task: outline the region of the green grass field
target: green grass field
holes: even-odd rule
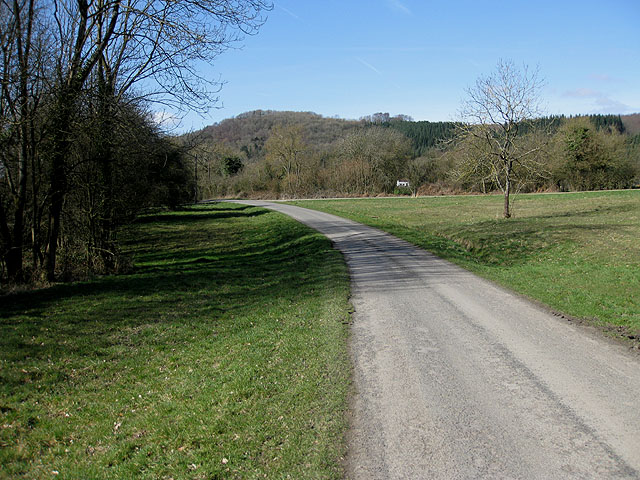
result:
[[[349,303],[348,274],[341,257],[324,237],[277,213],[241,205],[217,204],[143,217],[124,239],[125,250],[136,260],[134,273],[0,297],[0,478],[96,478],[199,479],[240,478],[340,478],[346,423],[345,413],[350,373],[346,344]]]
[[[294,204],[328,212],[374,226],[394,234],[496,282],[548,305],[559,312],[591,321],[607,330],[626,336],[637,336],[640,332],[640,191],[617,191],[564,194],[521,195],[514,197],[513,210],[515,217],[507,220],[500,218],[503,198],[499,196],[458,196],[423,198],[401,198],[301,201]]]

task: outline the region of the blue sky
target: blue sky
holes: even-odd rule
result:
[[[218,58],[213,69],[205,74],[225,81],[217,107],[204,117],[187,113],[179,130],[198,129],[246,111],[258,109],[312,111],[323,115],[356,118],[376,112],[411,115],[415,120],[454,120],[467,89],[479,76],[491,73],[501,58],[538,68],[546,84],[542,100],[547,114],[610,113],[640,112],[640,0],[473,1],[365,0],[277,0],[258,36],[245,38],[242,48],[228,51]]]

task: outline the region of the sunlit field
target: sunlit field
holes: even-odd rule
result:
[[[514,196],[512,219],[500,219],[503,198],[499,196],[457,196],[422,198],[395,198],[352,200],[319,200],[294,202],[301,206],[325,211],[371,225],[394,234],[494,281],[550,306],[556,311],[582,319],[589,319],[608,330],[626,337],[640,334],[640,191],[628,191],[526,195]]]

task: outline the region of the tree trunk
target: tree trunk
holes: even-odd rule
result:
[[[4,254],[4,259],[7,269],[7,274],[9,279],[16,281],[20,280],[20,274],[22,270],[22,250],[14,248],[15,246],[15,241],[6,219],[4,207],[0,204],[0,230],[3,246],[6,250],[0,253]]]
[[[10,279],[17,281],[23,281],[23,255],[25,231],[25,210],[27,202],[28,169],[29,161],[29,123],[31,115],[29,104],[29,63],[34,6],[34,1],[30,0],[28,7],[26,21],[26,25],[22,25],[22,9],[15,0],[13,4],[13,13],[15,22],[16,38],[16,45],[20,74],[18,99],[19,107],[19,138],[20,146],[18,160],[18,182],[15,200],[15,208],[13,226],[13,230],[9,244],[9,250],[6,256],[7,272]]]
[[[11,237],[11,233],[7,221],[5,208],[2,202],[2,197],[0,197],[0,258],[4,259],[5,263],[8,263],[8,255],[10,251],[10,247],[12,242]]]
[[[510,208],[509,201],[510,203],[509,194],[510,196],[509,191],[508,192],[509,187],[507,187],[507,190],[504,195],[504,210],[503,217],[506,218],[510,218],[511,214],[510,213]]]
[[[23,91],[21,97],[21,111],[22,122],[20,126],[20,136],[19,173],[18,189],[16,199],[16,208],[14,218],[14,224],[11,249],[7,258],[7,265],[9,277],[16,281],[23,281],[23,256],[25,229],[25,209],[27,202],[29,139],[28,121],[29,113],[27,104],[28,100],[28,96],[25,79]]]
[[[10,279],[18,282],[23,281],[23,264],[24,230],[24,212],[26,203],[27,185],[27,180],[26,161],[21,158],[20,163],[19,185],[14,222],[12,241],[10,245],[10,249],[6,256],[7,272]]]
[[[47,280],[55,281],[55,274],[57,255],[57,250],[61,226],[61,217],[67,185],[66,170],[66,157],[69,151],[69,134],[74,100],[73,95],[63,92],[58,99],[57,112],[53,115],[54,123],[51,165],[50,186],[49,190],[51,201],[49,209],[50,222],[51,226],[49,233],[46,266]]]
[[[13,231],[9,238],[8,245],[8,251],[5,257],[8,277],[13,281],[20,282],[24,280],[23,273],[23,258],[25,223],[25,211],[27,196],[27,182],[28,178],[26,152],[26,139],[21,137],[21,152],[18,160],[19,164],[19,176],[18,187],[15,199],[15,210],[13,220]]]
[[[113,151],[113,138],[110,134],[115,131],[113,122],[114,114],[113,107],[115,100],[115,95],[113,83],[101,66],[99,73],[99,123],[100,127],[99,150],[98,158],[102,174],[103,186],[102,190],[103,200],[103,210],[100,214],[98,252],[102,258],[105,272],[111,272],[115,265],[114,253],[115,247],[113,240],[115,229],[117,225],[114,192],[114,170],[113,165],[115,161]]]
[[[505,181],[504,198],[504,207],[503,218],[511,218],[510,207],[510,193],[511,185],[510,176],[512,167],[510,163],[507,169],[507,173]]]
[[[39,203],[39,186],[38,179],[40,174],[37,166],[34,127],[32,122],[32,127],[30,136],[31,150],[30,154],[31,162],[31,190],[32,212],[31,232],[32,262],[34,273],[42,264],[43,259],[41,249],[41,209]]]
[[[46,264],[47,279],[50,281],[55,281],[55,275],[58,240],[60,235],[61,217],[62,209],[64,201],[65,178],[64,171],[64,163],[63,154],[55,153],[52,160],[52,172],[50,192],[51,196],[50,214],[51,228],[49,234]]]

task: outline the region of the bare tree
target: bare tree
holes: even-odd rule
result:
[[[0,0],[0,56],[3,62],[0,83],[0,259],[7,268],[8,277],[19,279],[22,275],[24,246],[30,241],[33,247],[33,261],[46,264],[47,276],[51,281],[55,278],[57,249],[61,242],[63,213],[77,161],[71,161],[77,148],[77,133],[80,122],[89,118],[95,125],[92,145],[97,153],[91,161],[99,167],[97,172],[105,181],[97,190],[104,197],[103,210],[97,217],[105,234],[100,244],[109,245],[116,207],[114,181],[114,123],[140,109],[142,99],[183,111],[205,111],[215,103],[221,83],[217,78],[207,78],[201,72],[202,65],[213,62],[219,54],[232,47],[245,35],[255,34],[265,21],[264,12],[272,6],[265,0]],[[28,239],[29,222],[32,230]]]
[[[50,280],[54,279],[62,209],[67,188],[68,164],[67,160],[71,140],[72,122],[84,87],[93,74],[104,99],[104,118],[109,119],[108,109],[124,98],[134,85],[146,84],[137,93],[146,98],[184,110],[206,110],[214,102],[219,83],[211,81],[199,74],[201,63],[210,63],[222,52],[231,46],[245,34],[254,34],[264,21],[261,12],[271,6],[263,0],[111,0],[56,0],[52,6],[53,30],[59,53],[55,60],[56,77],[53,87],[55,98],[51,120],[52,129],[49,195],[51,199],[49,211],[51,226],[49,233],[47,256],[47,275]],[[103,162],[104,172],[109,179],[109,156],[107,151]]]
[[[425,157],[423,156],[410,160],[405,167],[405,175],[409,182],[409,189],[411,192],[412,196],[416,197],[421,186],[426,183],[435,181],[435,177],[437,176],[437,166],[434,158]]]
[[[281,170],[284,179],[286,183],[285,189],[287,194],[298,194],[300,185],[302,167],[309,149],[308,145],[304,142],[302,130],[299,126],[292,125],[286,126],[280,126],[278,125],[273,128],[270,136],[265,144],[266,156],[267,160],[274,163],[277,168]]]
[[[458,170],[460,177],[476,177],[484,186],[488,181],[498,187],[504,193],[504,207],[503,216],[508,219],[511,215],[510,206],[510,196],[516,183],[524,178],[529,178],[545,171],[539,155],[543,146],[540,142],[531,142],[532,133],[537,127],[533,120],[541,115],[540,102],[540,91],[543,84],[536,70],[531,70],[525,65],[521,70],[511,61],[500,60],[494,73],[477,79],[475,85],[467,90],[468,97],[464,103],[461,112],[463,123],[457,140],[465,146]]]
[[[40,169],[40,161],[36,154],[36,148],[40,135],[37,127],[38,115],[42,102],[45,48],[47,35],[38,20],[39,7],[37,0],[1,0],[0,5],[0,46],[2,61],[2,78],[0,86],[0,256],[6,263],[8,276],[13,280],[21,280],[23,276],[23,254],[29,223],[26,212],[31,207],[31,226],[33,239],[39,236],[38,220],[40,213],[38,197],[39,179],[32,173]],[[34,245],[33,258],[35,263],[39,256],[39,249]]]
[[[342,172],[337,174],[342,176],[343,190],[354,193],[369,194],[375,192],[391,192],[402,171],[404,165],[411,155],[411,148],[409,140],[401,133],[395,130],[378,126],[370,126],[348,134],[338,145],[338,152],[343,161]]]

